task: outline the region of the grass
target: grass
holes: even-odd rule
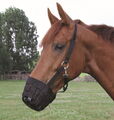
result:
[[[70,82],[68,90],[64,93],[59,93],[53,103],[43,111],[39,112],[34,111],[25,106],[21,99],[21,96],[25,82],[23,81],[0,81],[0,120],[114,120],[114,103],[111,99],[99,85],[95,82]]]
[[[83,77],[89,74],[86,73],[82,73],[81,72],[80,77]]]

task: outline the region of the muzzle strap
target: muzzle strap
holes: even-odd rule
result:
[[[56,72],[55,74],[47,84],[52,90],[54,86],[53,86],[56,80],[60,77],[61,77],[61,76],[64,71],[64,67],[62,65]]]

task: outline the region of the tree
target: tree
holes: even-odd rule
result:
[[[17,8],[10,8],[6,10],[4,14],[3,12],[2,19],[3,21],[2,26],[2,42],[3,40],[5,47],[6,45],[6,51],[8,51],[11,57],[12,63],[12,68],[14,71],[14,69],[30,71],[31,67],[33,67],[34,61],[38,56],[37,45],[37,37],[38,39],[37,30],[35,24],[28,19],[25,14],[24,11]]]
[[[12,62],[11,61],[11,57],[9,53],[7,51],[4,45],[2,44],[4,43],[0,44],[0,75],[5,73],[11,70]]]
[[[3,39],[2,32],[3,34],[2,30],[2,26],[3,22],[2,18],[2,14],[0,12],[0,75],[3,74],[11,69],[11,57],[9,53],[7,51],[5,46],[3,42]]]

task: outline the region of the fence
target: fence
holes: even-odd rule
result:
[[[0,79],[3,80],[27,80],[27,79],[29,75],[30,74],[24,71],[14,70],[16,71],[11,71],[11,72],[0,76]]]
[[[88,75],[82,77],[78,77],[75,79],[73,80],[78,82],[82,81],[83,83],[83,81],[90,82],[96,82],[96,81],[92,76]]]

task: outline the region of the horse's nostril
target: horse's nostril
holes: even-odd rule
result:
[[[31,102],[32,98],[28,97],[28,101]]]
[[[25,102],[31,102],[32,98],[26,96],[23,98]]]

